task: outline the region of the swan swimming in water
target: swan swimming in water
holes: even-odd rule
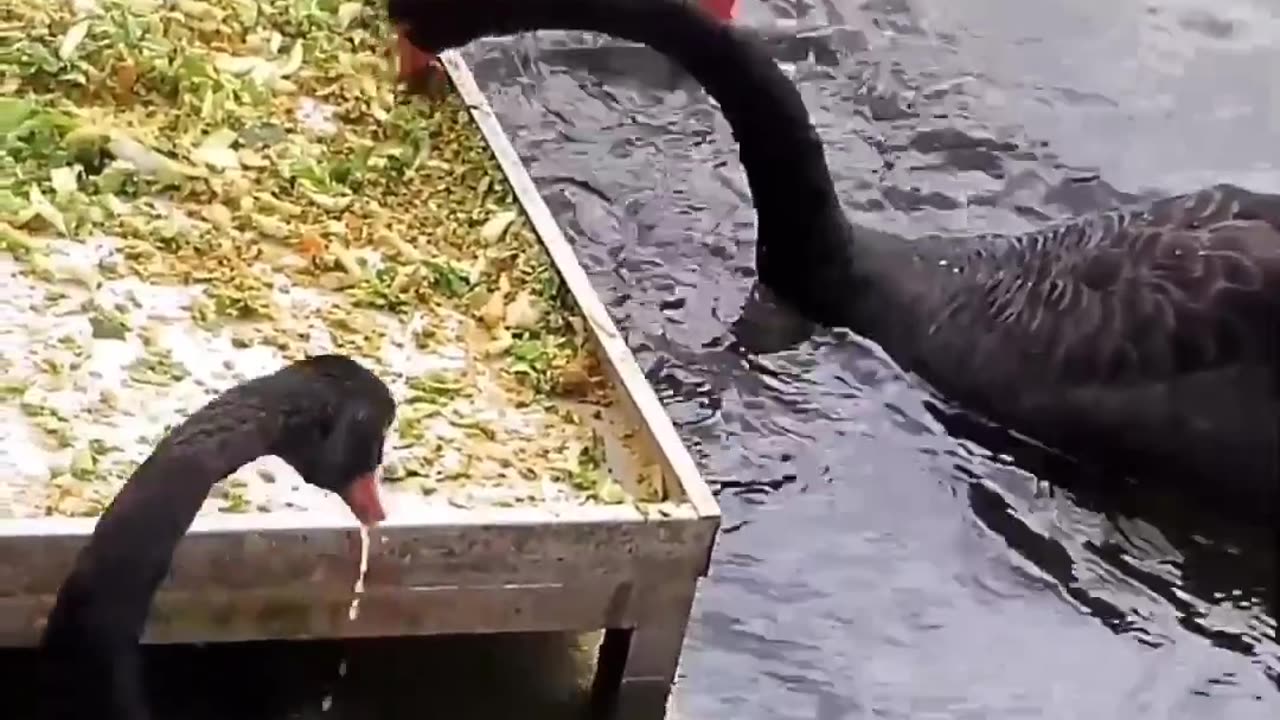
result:
[[[1177,485],[1207,499],[1226,500],[1237,510],[1274,513],[1280,491],[1280,197],[1225,184],[1136,206],[1089,215],[1017,235],[930,236],[913,241],[850,224],[838,201],[820,140],[797,90],[755,38],[679,0],[389,0],[389,14],[406,38],[423,51],[438,52],[482,37],[546,29],[592,31],[647,45],[681,65],[718,102],[736,140],[757,214],[756,264],[761,283],[813,321],[849,329],[876,342],[904,368],[921,376],[950,400],[1038,441],[1118,471]]]

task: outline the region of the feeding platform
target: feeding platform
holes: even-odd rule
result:
[[[400,406],[387,446],[383,493],[389,519],[365,536],[340,500],[309,486],[275,457],[252,462],[216,486],[181,545],[153,608],[145,639],[154,643],[607,629],[597,676],[598,695],[637,717],[661,717],[698,580],[705,574],[719,521],[719,508],[460,56],[441,57],[453,86],[442,97],[409,99],[398,93],[386,57],[388,30],[376,4],[271,0],[69,0],[60,3],[0,2],[0,317],[0,646],[33,646],[57,591],[100,511],[167,429],[225,388],[307,354],[338,351],[358,358],[388,383]]]

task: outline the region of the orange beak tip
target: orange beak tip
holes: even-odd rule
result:
[[[376,525],[387,517],[382,505],[378,485],[378,475],[376,471],[362,474],[355,479],[342,494],[343,499],[357,519],[367,527]]]

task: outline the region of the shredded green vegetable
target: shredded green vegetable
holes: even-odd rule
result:
[[[452,483],[538,488],[553,482],[601,503],[630,501],[604,469],[602,445],[589,420],[563,402],[603,404],[603,378],[564,290],[463,103],[453,92],[427,101],[397,95],[387,51],[388,30],[376,4],[322,0],[0,0],[0,267],[23,284],[34,317],[83,319],[58,342],[0,327],[4,351],[21,355],[0,367],[3,402],[38,433],[32,443],[48,456],[47,492],[37,503],[49,514],[95,514],[179,412],[148,424],[140,419],[147,398],[182,396],[185,409],[245,374],[235,360],[203,370],[181,344],[229,342],[229,352],[275,351],[280,362],[326,349],[355,355],[390,380],[402,400],[386,478],[431,494]],[[228,481],[211,502],[216,509],[241,512],[271,507],[254,489],[274,484],[253,473]],[[193,289],[181,302],[181,321],[158,305],[153,288]],[[105,386],[102,356],[126,355],[115,386]],[[129,441],[106,441],[106,427],[136,423]],[[450,359],[432,371],[414,369],[409,357]],[[658,499],[656,484],[638,491],[636,499]]]

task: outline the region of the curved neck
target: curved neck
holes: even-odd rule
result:
[[[66,695],[61,702],[73,707],[59,711],[58,717],[92,717],[107,720],[145,720],[148,716],[143,690],[138,647],[156,590],[168,573],[174,551],[191,524],[214,484],[246,463],[271,451],[264,444],[264,428],[251,422],[232,427],[207,422],[215,416],[208,405],[163,440],[155,452],[142,463],[99,518],[90,539],[77,556],[72,570],[61,586],[40,643],[52,666],[50,698]],[[201,428],[218,433],[201,433]]]
[[[593,31],[649,46],[682,66],[718,103],[740,147],[740,155],[757,213],[761,243],[818,239],[822,232],[829,232],[833,218],[843,219],[820,140],[798,91],[757,39],[708,15],[691,0],[389,0],[389,14],[416,46],[425,51],[438,51],[463,45],[482,36],[500,35],[544,29]],[[803,252],[804,248],[778,248],[777,254]]]

